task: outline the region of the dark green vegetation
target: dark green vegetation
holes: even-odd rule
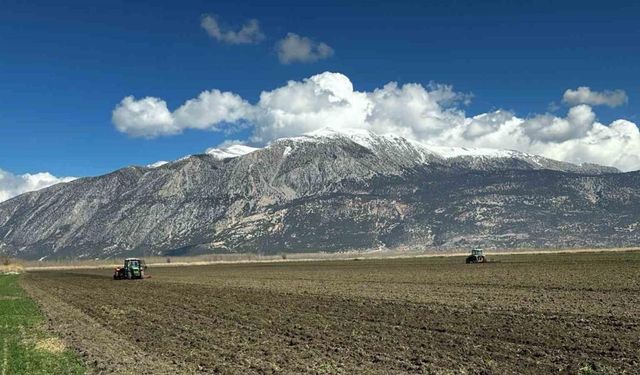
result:
[[[18,285],[18,275],[0,275],[0,374],[4,375],[33,374],[82,374],[84,370],[81,364],[70,351],[64,349],[63,342],[47,334],[41,327],[43,317],[34,301],[27,297]]]
[[[383,374],[418,373],[460,374],[636,373],[640,365],[640,252],[528,255],[490,255],[491,263],[466,265],[463,257],[220,265],[149,269],[152,279],[132,281],[112,281],[110,270],[62,272],[34,272],[26,275],[24,286],[36,297],[65,338],[82,352],[89,363],[102,372],[122,372],[137,363],[149,373],[318,373],[335,374],[372,373]]]

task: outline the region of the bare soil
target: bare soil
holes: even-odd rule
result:
[[[280,373],[345,374],[360,373],[381,374],[428,373],[506,374],[579,373],[593,368],[601,373],[635,373],[640,367],[640,252],[621,253],[502,255],[493,257],[494,263],[466,265],[463,257],[456,257],[258,264],[233,264],[149,269],[152,279],[132,281],[113,281],[109,270],[39,271],[25,274],[22,286],[38,301],[50,320],[50,327],[81,354],[94,373],[214,373],[263,374]]]

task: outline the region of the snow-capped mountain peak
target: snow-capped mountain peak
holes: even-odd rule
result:
[[[426,144],[405,138],[391,133],[385,134],[377,134],[365,129],[344,129],[325,128],[305,134],[302,138],[307,138],[315,140],[326,139],[346,138],[362,146],[373,150],[381,145],[391,146],[394,145],[411,146],[420,151],[446,159],[460,157],[482,157],[505,158],[521,156],[535,156],[512,150],[508,150],[484,148],[475,148],[448,146],[435,146]],[[301,137],[297,137],[296,139],[301,139]]]
[[[275,147],[282,147],[281,154],[285,157],[303,148],[305,144],[313,143],[322,144],[356,144],[366,149],[380,159],[402,168],[423,165],[429,165],[433,164],[481,169],[511,168],[522,169],[543,169],[582,173],[614,173],[619,171],[614,168],[588,164],[578,165],[546,158],[542,156],[512,150],[431,145],[405,138],[395,134],[378,134],[366,129],[354,128],[342,128],[338,129],[327,127],[298,136],[277,139],[264,148],[258,148],[240,144],[234,144],[224,147],[206,149],[205,153],[218,160],[241,157],[257,151],[271,149]],[[154,168],[166,164],[159,162],[146,167]],[[190,155],[175,161],[187,160]]]
[[[143,249],[157,255],[260,250],[267,253],[312,249],[335,251],[358,248],[423,246],[474,246],[489,243],[501,247],[546,246],[553,244],[572,246],[607,246],[638,243],[637,219],[640,175],[636,173],[615,175],[606,167],[570,164],[514,151],[429,146],[394,135],[379,135],[365,130],[347,131],[323,130],[299,137],[280,139],[261,149],[238,145],[209,150],[208,155],[195,155],[155,168],[126,168],[101,176],[81,179],[21,195],[0,204],[0,245],[5,253],[33,259],[76,256],[91,257],[123,256]]]
[[[245,155],[260,149],[244,145],[239,144],[235,144],[230,146],[219,149],[220,148],[210,148],[206,150],[206,154],[210,155],[217,159],[221,160],[229,158],[233,158]]]
[[[367,149],[382,158],[392,158],[404,165],[417,164],[428,164],[435,159],[462,164],[468,164],[481,169],[483,163],[497,163],[508,160],[525,164],[531,169],[544,169],[586,173],[619,172],[616,168],[585,164],[579,165],[555,160],[514,150],[444,146],[435,146],[411,140],[395,134],[378,134],[365,129],[336,128],[323,128],[298,137],[280,139],[273,143],[284,142],[328,142],[342,139],[353,142]]]
[[[169,163],[166,161],[158,161],[147,165],[145,166],[148,168],[157,168],[167,164]]]

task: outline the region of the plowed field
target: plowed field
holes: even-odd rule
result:
[[[466,265],[460,257],[254,264],[237,264],[149,269],[152,279],[133,281],[113,281],[109,270],[55,271],[30,272],[23,278],[22,286],[36,299],[49,319],[50,327],[79,352],[94,373],[247,373],[386,374],[421,373],[532,373],[638,373],[640,366],[640,253],[524,255],[495,256],[490,264]]]

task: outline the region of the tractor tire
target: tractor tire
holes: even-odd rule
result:
[[[484,263],[486,262],[486,258],[484,256],[480,256],[479,258],[478,256],[478,263]]]

